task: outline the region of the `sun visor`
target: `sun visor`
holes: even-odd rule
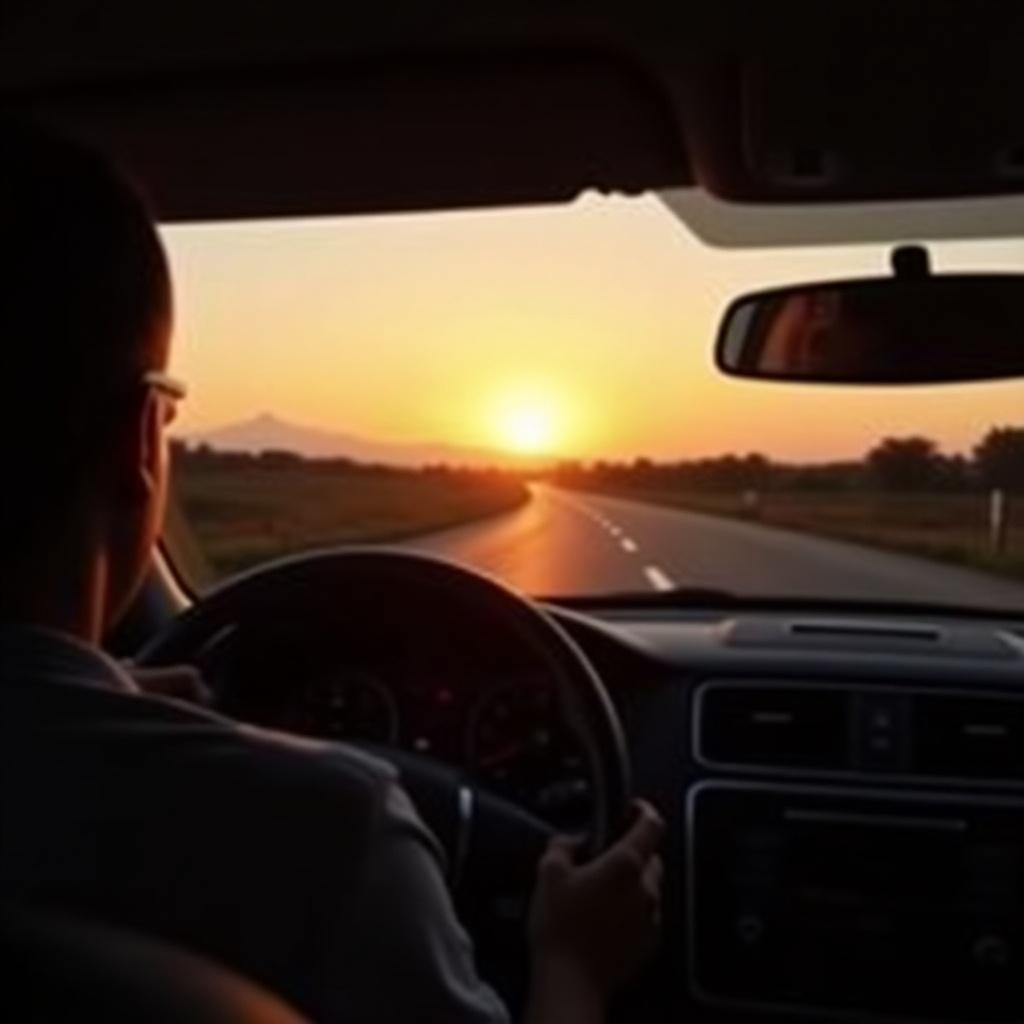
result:
[[[860,243],[895,243],[908,240],[927,241],[1008,238],[1020,238],[1024,221],[1024,196],[1004,196],[967,199],[831,204],[738,204],[720,200],[695,187],[659,191],[659,198],[703,243],[724,248],[846,245]]]
[[[333,65],[268,68],[259,71],[160,76],[34,91],[13,107],[86,138],[115,156],[147,187],[163,220],[184,221],[366,213],[568,201],[587,189],[629,193],[691,181],[683,140],[665,96],[641,70],[619,60],[566,53],[415,61],[357,69]]]

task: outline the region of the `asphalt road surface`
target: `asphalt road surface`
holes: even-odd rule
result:
[[[691,586],[715,588],[745,595],[800,597],[809,596],[974,605],[993,608],[1024,609],[1024,585],[965,569],[785,530],[619,499],[533,485],[531,502],[514,511],[474,524],[415,539],[406,546],[454,559],[481,569],[530,594],[545,596],[597,593],[649,591]]]

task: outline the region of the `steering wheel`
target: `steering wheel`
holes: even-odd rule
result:
[[[240,625],[259,629],[283,618],[313,617],[327,607],[344,617],[348,612],[365,616],[367,607],[392,609],[404,602],[445,610],[455,625],[463,612],[469,618],[485,616],[506,628],[547,673],[553,685],[560,712],[587,760],[593,796],[586,840],[591,855],[607,847],[625,822],[630,787],[629,769],[620,721],[599,677],[578,646],[549,614],[532,602],[485,575],[439,559],[387,549],[339,548],[283,559],[235,577],[202,598],[146,644],[136,660],[142,666],[164,666],[193,661],[226,629]],[[380,752],[398,768],[402,782],[446,851],[452,890],[466,892],[469,905],[499,888],[507,895],[531,883],[536,861],[552,830],[545,822],[502,797],[477,786],[463,771],[406,751],[389,748]]]

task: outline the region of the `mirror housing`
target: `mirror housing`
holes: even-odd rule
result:
[[[730,304],[723,318],[716,346],[716,366],[728,375],[753,379],[825,384],[892,386],[991,380],[1024,375],[1024,274],[931,274],[926,250],[919,247],[902,247],[892,253],[895,276],[797,285],[742,296]]]

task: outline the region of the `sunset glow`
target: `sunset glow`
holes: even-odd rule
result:
[[[713,338],[722,309],[737,294],[783,282],[884,274],[889,256],[882,245],[740,251],[702,245],[653,195],[634,198],[585,196],[575,203],[535,208],[174,227],[165,229],[177,287],[174,371],[192,386],[177,430],[193,434],[269,412],[290,423],[382,442],[458,446],[495,452],[496,458],[540,454],[585,458],[686,458],[754,450],[782,460],[817,461],[860,456],[885,434],[924,434],[950,452],[968,451],[992,424],[1024,423],[1024,390],[1020,383],[911,389],[832,389],[747,383],[724,378],[712,365]],[[1005,240],[938,244],[933,252],[938,269],[1022,268],[1024,245]]]

